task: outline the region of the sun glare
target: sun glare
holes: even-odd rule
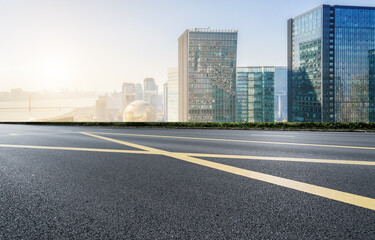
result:
[[[56,59],[50,58],[46,58],[38,64],[37,69],[38,75],[40,76],[41,80],[44,89],[57,89],[64,88],[66,83],[66,68],[63,61],[60,61]]]

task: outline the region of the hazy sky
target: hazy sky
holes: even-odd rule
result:
[[[238,54],[238,66],[253,65],[286,65],[286,23],[288,19],[323,4],[375,6],[375,0],[308,0],[176,0],[23,0],[0,0],[0,91],[6,91],[12,88],[22,88],[28,90],[56,89],[61,88],[106,91],[120,90],[122,82],[140,82],[147,77],[154,77],[159,85],[167,80],[168,67],[177,66],[177,39],[186,29],[198,27],[209,27],[213,29],[239,29]]]

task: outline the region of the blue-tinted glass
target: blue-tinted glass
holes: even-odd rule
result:
[[[275,67],[249,67],[245,68],[237,68],[237,122],[274,122],[274,89],[275,71]]]
[[[354,9],[341,9],[337,6],[336,11],[336,19],[347,19],[348,24],[342,24],[342,20],[335,27],[335,109],[336,121],[343,122],[354,122],[358,121],[367,122],[374,118],[371,114],[374,114],[373,105],[374,100],[373,91],[373,73],[374,59],[373,54],[375,50],[375,31],[374,10]]]
[[[292,81],[292,88],[289,90],[292,95],[292,106],[293,118],[289,121],[308,121],[313,122],[321,120],[321,54],[321,41],[322,37],[321,32],[321,23],[322,9],[314,11],[295,19],[293,31],[293,37],[294,39],[292,48],[293,58]],[[312,21],[311,28],[308,21]]]

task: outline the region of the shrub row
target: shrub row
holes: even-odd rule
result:
[[[297,122],[299,123],[290,122],[286,123],[278,122],[251,123],[229,122],[62,122],[58,123],[54,122],[3,122],[3,124],[18,124],[41,125],[49,125],[72,126],[93,126],[116,127],[148,127],[171,128],[203,128],[226,129],[257,129],[302,130],[344,130],[348,131],[363,130],[375,130],[375,123],[329,123]]]

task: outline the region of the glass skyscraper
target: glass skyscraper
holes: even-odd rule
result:
[[[274,98],[275,76],[281,72],[282,70],[286,76],[286,68],[272,67],[239,67],[237,70],[237,83],[236,87],[237,101],[237,122],[274,122]]]
[[[178,76],[179,117],[179,121],[186,122],[234,122],[236,113],[236,98],[235,94],[236,88],[237,37],[237,31],[228,31],[204,29],[186,30],[183,35],[179,38],[179,57]]]
[[[374,121],[374,99],[373,52],[375,48],[375,8],[350,6],[335,6],[323,5],[288,21],[288,121],[325,122],[363,122]]]
[[[369,121],[371,122],[375,122],[375,50],[370,50],[369,53],[369,96],[370,100],[369,105]]]

